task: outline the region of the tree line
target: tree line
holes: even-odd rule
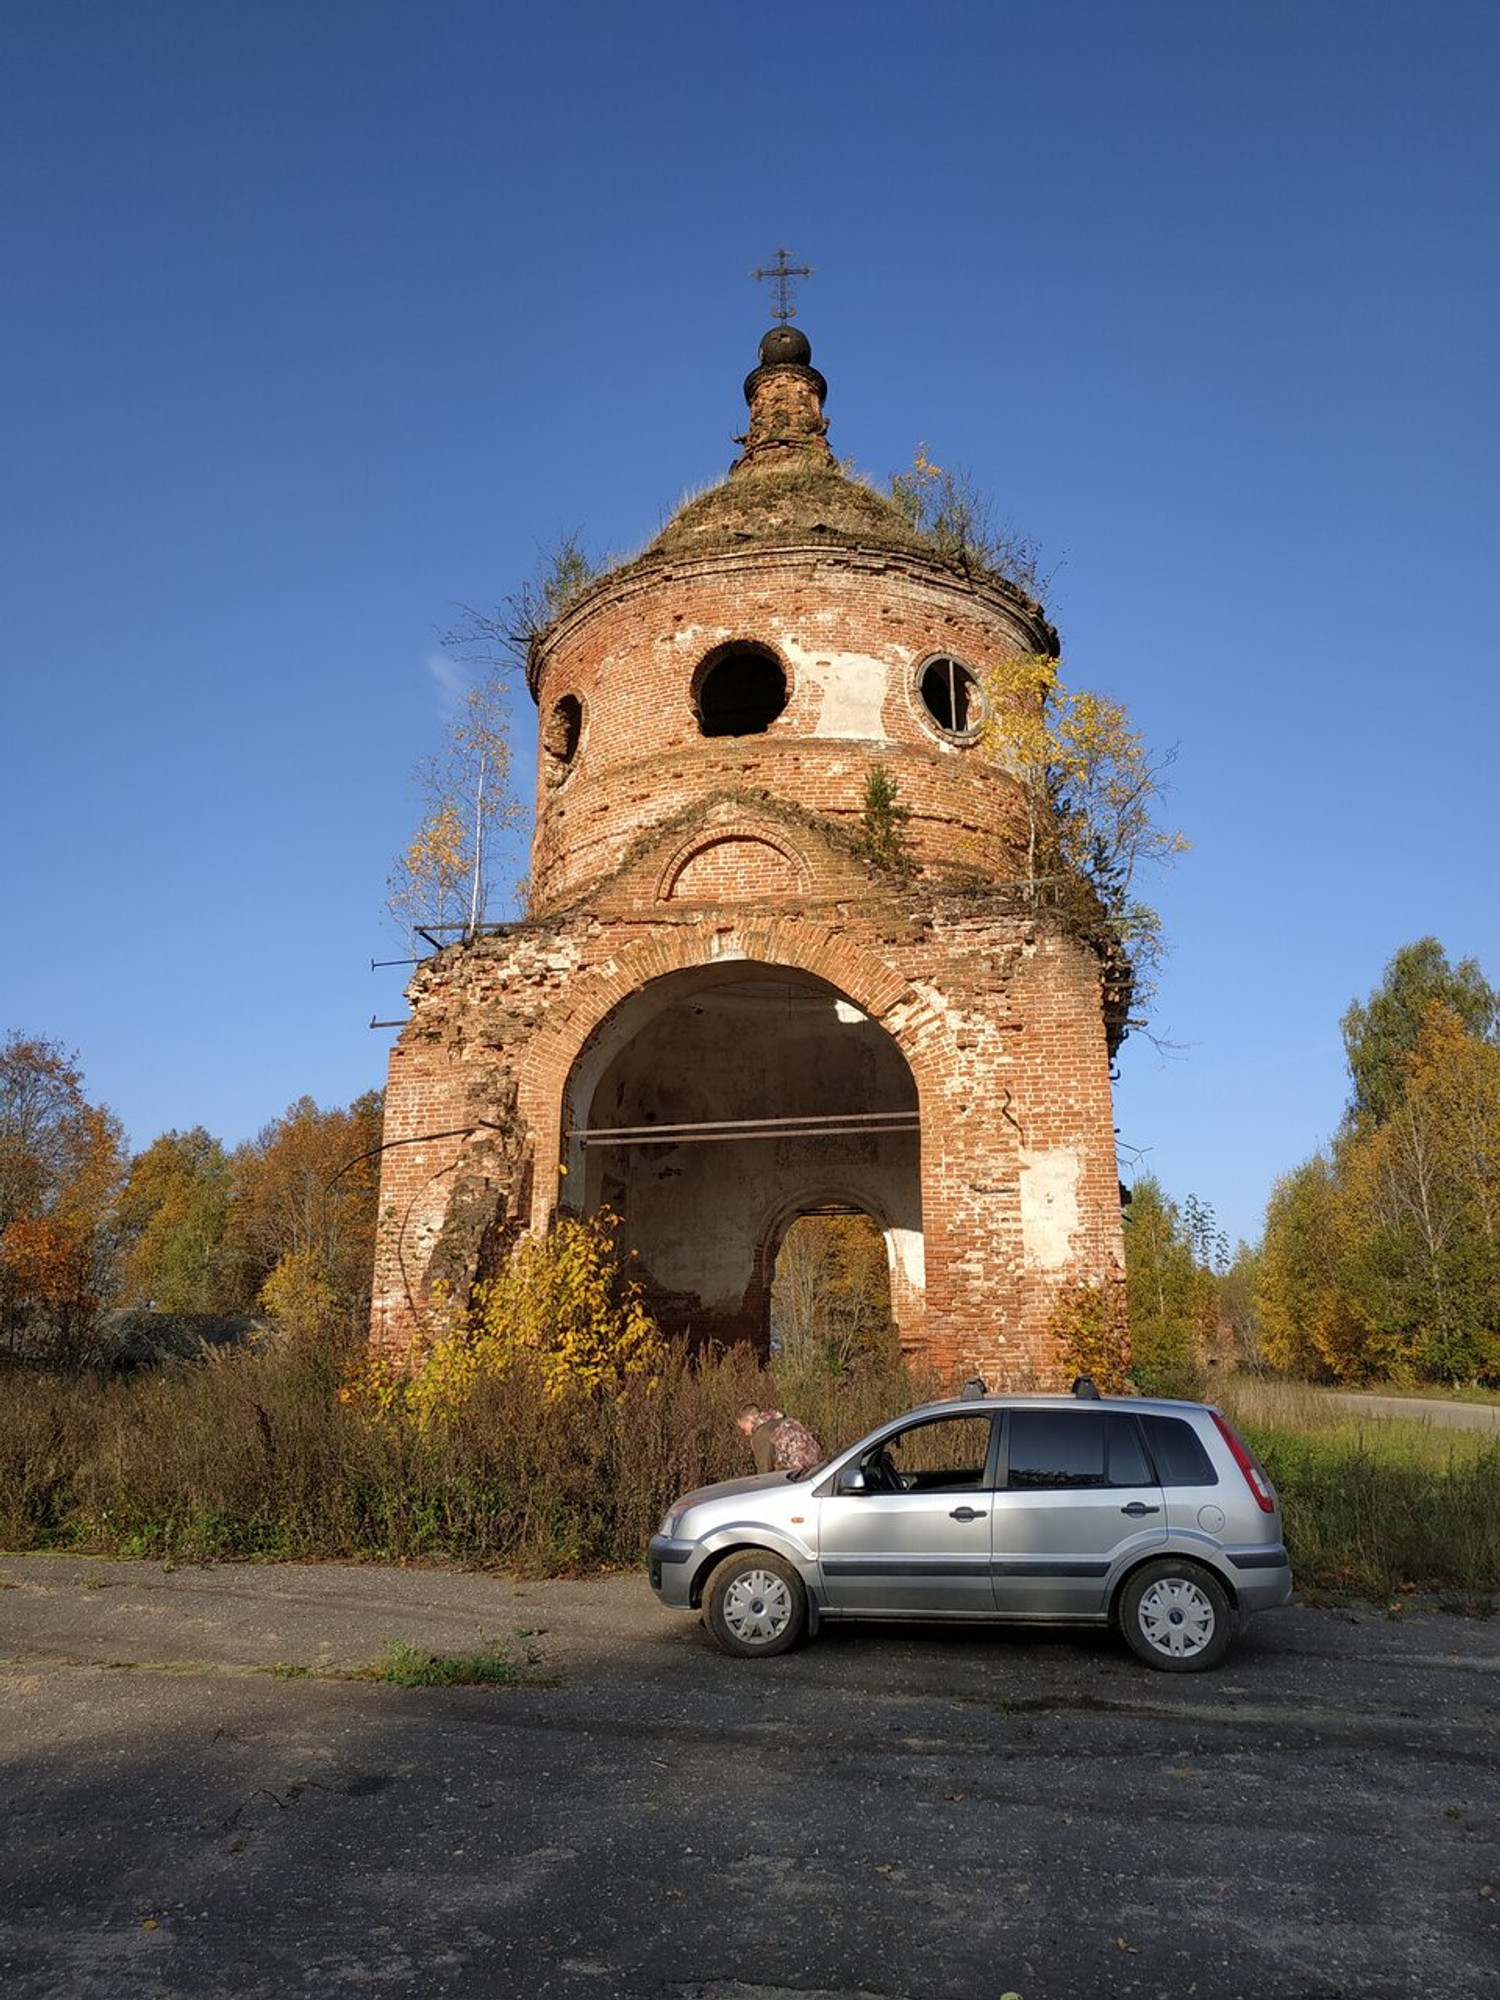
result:
[[[1230,1250],[1206,1206],[1190,1197],[1179,1207],[1152,1178],[1136,1182],[1126,1218],[1128,1288],[1136,1376],[1200,1374],[1205,1361],[1266,1366],[1289,1375],[1324,1381],[1491,1382],[1500,1380],[1500,997],[1472,958],[1452,964],[1440,943],[1429,936],[1397,951],[1368,1001],[1352,1003],[1341,1024],[1350,1088],[1343,1119],[1330,1144],[1273,1184],[1261,1244]]]
[[[308,1328],[344,1333],[362,1325],[367,1314],[374,1243],[382,1106],[379,1092],[366,1093],[345,1108],[323,1109],[304,1095],[250,1141],[230,1149],[203,1128],[165,1132],[133,1156],[115,1114],[88,1099],[77,1058],[55,1041],[12,1032],[0,1045],[0,1352],[79,1364],[97,1358],[107,1315],[116,1308],[140,1307],[171,1314],[259,1314]]]

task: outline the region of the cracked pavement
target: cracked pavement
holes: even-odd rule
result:
[[[1369,2000],[1415,1994],[1500,1997],[1500,1621],[1293,1608],[1261,1616],[1217,1674],[1153,1674],[1110,1635],[967,1628],[827,1627],[816,1643],[776,1662],[741,1663],[719,1655],[697,1624],[659,1609],[641,1575],[530,1584],[448,1571],[320,1566],[181,1567],[33,1555],[0,1560],[0,1989],[8,2000],[211,2000],[651,1995],[668,2000],[1000,2000],[1142,1995],[1203,2000]],[[500,1643],[535,1672],[517,1686],[405,1690],[352,1678],[396,1640],[441,1653]]]

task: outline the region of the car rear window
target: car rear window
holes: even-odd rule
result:
[[[1192,1426],[1185,1420],[1168,1416],[1142,1414],[1140,1418],[1161,1484],[1165,1486],[1205,1486],[1218,1484],[1217,1474],[1205,1448]]]

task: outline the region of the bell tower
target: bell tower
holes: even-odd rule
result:
[[[1063,1286],[1114,1280],[1122,1262],[1109,1072],[1125,999],[1107,954],[1021,881],[1026,798],[991,746],[987,685],[1008,659],[1057,650],[1041,607],[1001,576],[964,567],[917,529],[891,498],[841,471],[827,443],[828,386],[789,311],[760,341],[741,452],[723,483],[687,503],[642,554],[588,585],[532,645],[527,678],[540,718],[531,911],[525,921],[446,949],[419,967],[409,990],[414,1013],[391,1057],[375,1337],[398,1342],[437,1280],[460,1293],[526,1230],[542,1231],[561,1208],[614,1210],[665,1325],[765,1346],[770,1280],[781,1238],[797,1216],[834,1207],[867,1212],[885,1235],[901,1338],[941,1367],[1046,1383],[1058,1373],[1048,1321]],[[898,847],[871,839],[871,772],[906,811]]]

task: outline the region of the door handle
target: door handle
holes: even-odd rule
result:
[[[1162,1509],[1158,1506],[1150,1505],[1137,1501],[1124,1506],[1121,1510],[1124,1515],[1134,1518],[1139,1518],[1159,1513]]]
[[[985,1518],[985,1510],[976,1510],[966,1505],[951,1512],[950,1517],[958,1521],[969,1521]]]

